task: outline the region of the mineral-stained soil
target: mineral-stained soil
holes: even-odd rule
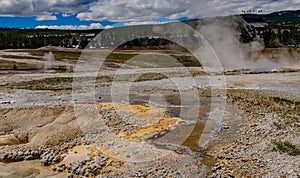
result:
[[[98,73],[96,83],[97,87],[94,100],[88,97],[83,100],[76,95],[78,91],[72,91],[73,73],[61,73],[42,71],[2,71],[0,93],[0,177],[96,177],[256,177],[300,177],[300,114],[300,73],[297,69],[273,72],[243,72],[237,71],[229,72],[224,76],[216,73],[208,79],[202,68],[189,68],[191,75],[185,76],[182,68],[152,68],[144,69],[125,69],[121,71],[113,94],[109,89],[114,78],[114,72],[104,69]],[[91,86],[91,73],[84,74],[80,73],[75,75],[83,86]],[[120,94],[130,85],[130,103],[123,102],[127,98]],[[222,87],[208,81],[220,81],[223,76],[226,81],[226,86]],[[222,111],[223,106],[222,120],[213,120],[214,114]],[[126,79],[138,74],[140,78],[130,83]],[[199,103],[193,102],[194,93],[200,98],[200,107],[196,107]],[[170,80],[166,77],[154,77],[156,72],[167,74]],[[189,120],[193,112],[197,114],[196,120]],[[43,59],[30,59],[27,63],[35,62]],[[189,114],[180,115],[181,108]],[[216,93],[211,91],[212,86],[217,89]],[[188,102],[183,104],[181,96]],[[216,104],[216,108],[211,108],[211,104]],[[193,78],[193,84],[188,83]],[[220,103],[225,99],[225,105]],[[18,58],[16,62],[24,59]],[[57,64],[64,63],[59,60]],[[92,95],[87,92],[86,96]],[[179,92],[177,86],[181,87]]]

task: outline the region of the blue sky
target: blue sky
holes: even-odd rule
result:
[[[47,27],[52,26],[62,26],[62,27],[71,25],[72,26],[80,28],[81,26],[81,29],[85,27],[89,28],[91,24],[101,24],[102,28],[107,28],[120,27],[129,24],[135,25],[136,24],[143,24],[143,22],[128,21],[120,22],[113,22],[106,20],[99,21],[95,20],[81,20],[76,16],[79,14],[73,14],[66,16],[62,14],[64,13],[56,13],[51,15],[52,17],[54,16],[57,18],[54,20],[37,20],[38,16],[0,16],[0,27],[3,28],[35,28],[47,26]],[[160,18],[153,19],[150,21],[146,21],[146,24],[153,23],[162,23],[174,21],[178,21],[187,20],[191,18],[183,17],[176,19],[169,19],[164,17],[160,17]]]
[[[128,21],[124,20],[123,22],[113,22],[106,20],[99,21],[95,20],[80,20],[77,16],[78,14],[65,15],[62,13],[55,13],[51,14],[52,17],[56,17],[55,20],[37,20],[38,16],[0,16],[0,27],[5,28],[33,28],[57,26],[58,27],[65,27],[69,26],[71,28],[76,28],[76,27],[80,29],[89,28],[91,24],[101,24],[101,28],[107,28],[120,27],[126,25],[144,24],[143,21],[136,22],[134,21]],[[148,21],[145,21],[146,24],[153,23],[162,23],[174,21],[180,21],[189,19],[191,19],[187,17],[183,17],[176,19],[171,19],[163,17],[159,17],[159,18],[152,19]]]
[[[49,28],[72,29],[108,28],[128,25],[164,23],[170,21],[205,17],[231,15],[240,13],[244,10],[261,10],[265,13],[284,10],[293,10],[300,9],[300,0],[249,0],[245,1],[229,0],[152,0],[67,0],[0,0],[0,27],[19,28]]]
[[[56,14],[52,14],[52,16],[56,16],[56,20],[42,20],[40,21],[36,20],[38,16],[13,16],[15,17],[0,16],[1,27],[8,28],[35,28],[39,26],[52,26],[71,25],[78,26],[83,25],[90,26],[90,24],[95,23],[100,23],[103,27],[108,26],[113,26],[115,23],[115,26],[120,26],[123,24],[116,24],[116,22],[105,21],[85,20],[81,20],[75,17],[78,14],[74,14],[69,16],[65,16],[64,17],[62,13],[58,13]]]

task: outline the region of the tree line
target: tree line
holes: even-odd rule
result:
[[[298,28],[283,29],[279,28],[277,31],[271,30],[265,31],[263,35],[263,40],[266,48],[267,47],[271,47],[275,48],[280,47],[300,47],[300,30],[296,29]]]
[[[58,46],[69,47],[66,42],[74,36],[77,36],[83,33],[98,33],[102,30],[60,30],[38,29],[16,29],[4,28],[0,28],[0,49],[7,49],[30,48],[39,48],[45,46],[53,45],[54,46]]]
[[[133,40],[129,40],[134,31],[131,30],[135,30],[135,34],[141,33],[142,34],[152,29],[145,26],[143,27],[135,28],[131,27],[115,29],[112,29],[107,32],[100,35],[101,40],[94,41],[92,37],[87,37],[83,34],[98,34],[102,30],[59,30],[37,29],[0,29],[0,49],[40,48],[40,47],[52,45],[53,46],[59,46],[69,48],[78,47],[84,49],[89,43],[90,46],[95,48],[104,47],[113,47],[112,41],[122,45],[119,47],[152,47],[173,45],[175,44],[162,38],[152,37],[138,38]],[[285,28],[275,30],[271,28],[264,31],[259,37],[264,41],[265,47],[300,47],[300,30],[292,27],[289,29],[283,29]],[[246,31],[242,31],[241,40],[246,43],[253,40],[246,35]]]

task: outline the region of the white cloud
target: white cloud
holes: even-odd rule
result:
[[[228,0],[227,1],[221,0],[209,0],[211,1],[203,0],[145,0],[141,1],[135,0],[103,0],[94,2],[90,7],[88,12],[79,13],[77,17],[81,19],[96,20],[107,20],[119,22],[128,20],[135,21],[139,21],[152,19],[162,17],[166,17],[172,19],[183,17],[189,17],[194,18],[201,17],[230,15],[242,13],[242,10],[249,9],[262,9],[266,13],[283,10],[299,9],[299,0],[284,0],[280,1],[266,0],[250,0],[246,1]]]
[[[36,21],[40,21],[53,20],[57,20],[57,17],[56,16],[48,15],[41,15],[37,17],[36,20]]]
[[[152,19],[156,19],[162,17],[166,17],[172,19],[183,17],[188,17],[195,18],[200,17],[229,15],[234,14],[238,14],[242,12],[242,10],[253,9],[262,9],[264,13],[267,13],[282,10],[292,10],[299,9],[300,0],[282,0],[278,1],[268,0],[249,0],[245,1],[233,0],[165,0],[106,0],[47,0],[0,0],[0,15],[20,15],[25,16],[34,15],[39,16],[47,14],[60,13],[68,12],[68,14],[79,14],[76,16],[82,20],[108,20],[117,22],[132,21],[148,21]]]
[[[64,17],[68,17],[74,14],[70,13],[62,13],[63,18]]]
[[[91,23],[89,26],[83,25],[78,26],[78,29],[101,29],[104,27],[99,23]]]
[[[107,25],[103,28],[108,29],[114,28],[112,27],[114,26]]]
[[[61,26],[55,25],[49,25],[51,26],[44,25],[40,25],[35,27],[37,29],[60,29],[64,30],[77,29],[78,26],[70,25],[59,25]]]
[[[32,15],[34,10],[33,3],[32,5],[32,0],[0,0],[0,14],[3,15],[13,15],[11,16],[18,15]]]
[[[300,4],[300,0],[293,0],[293,3],[298,4]]]
[[[126,26],[141,25],[156,24],[163,24],[171,22],[176,22],[176,20],[162,21],[148,20],[150,21],[137,21],[125,22],[124,25]]]
[[[95,0],[67,0],[69,1],[63,0],[0,0],[0,15],[10,15],[19,16],[17,15],[28,16],[34,15],[38,16],[46,14],[61,13],[67,12],[74,13],[84,12],[88,10],[89,4],[93,2]]]
[[[105,20],[107,19],[112,21],[141,20],[147,20],[157,18],[162,16],[167,17],[171,16],[174,14],[183,14],[187,15],[190,7],[190,2],[185,0],[145,0],[141,1],[135,0],[129,0],[125,1],[121,0],[103,0],[92,3],[88,12],[83,12],[78,14],[77,17],[81,19],[98,20]]]
[[[77,13],[87,11],[88,9],[89,4],[93,2],[94,0],[51,0],[31,0],[34,7],[35,14],[36,13],[42,13],[40,12],[46,13],[44,12],[51,13],[56,13],[54,12],[62,13],[66,12],[71,13]]]
[[[37,26],[34,28],[39,29],[53,29],[70,30],[79,30],[96,29],[101,29],[104,27],[99,23],[93,23],[88,26],[86,25],[78,25],[80,26],[72,25],[49,25],[51,26],[43,25]]]

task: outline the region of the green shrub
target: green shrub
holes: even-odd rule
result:
[[[275,151],[279,151],[281,153],[287,153],[289,155],[294,155],[292,156],[300,155],[300,149],[295,146],[297,145],[291,144],[293,143],[287,141],[283,142],[279,142],[281,141],[277,142],[274,142],[274,143],[276,147],[274,149]]]

